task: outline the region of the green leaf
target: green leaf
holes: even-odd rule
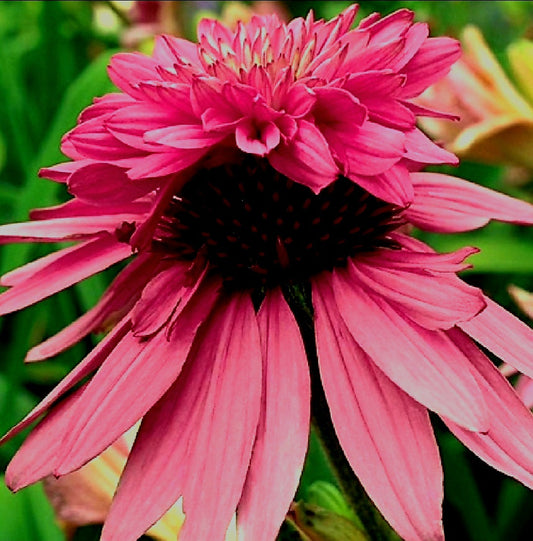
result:
[[[64,536],[55,521],[53,510],[45,495],[41,485],[37,484],[29,487],[16,494],[12,494],[5,485],[5,480],[3,475],[0,479],[0,507],[2,511],[0,523],[0,539],[4,541],[64,541]]]

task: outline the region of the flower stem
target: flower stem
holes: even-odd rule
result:
[[[385,520],[366,493],[351,467],[338,440],[333,424],[321,381],[319,370],[317,351],[314,331],[310,291],[300,286],[297,291],[293,286],[286,296],[300,328],[307,355],[311,379],[311,412],[312,422],[334,475],[346,500],[363,525],[371,541],[396,541],[401,539]]]

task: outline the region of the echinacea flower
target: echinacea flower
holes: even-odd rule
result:
[[[456,276],[473,247],[442,255],[407,234],[406,224],[446,233],[476,229],[492,219],[524,224],[533,224],[533,206],[448,175],[418,172],[425,164],[456,163],[456,157],[433,143],[415,126],[417,115],[440,115],[413,103],[413,99],[444,75],[460,54],[456,40],[428,37],[427,25],[413,22],[413,13],[402,9],[385,18],[373,13],[353,28],[355,5],[327,23],[312,16],[283,24],[274,16],[256,17],[233,32],[212,19],[199,23],[199,44],[167,36],[158,38],[152,58],[136,53],[115,55],[108,73],[121,92],[105,95],[82,113],[77,126],[64,137],[62,150],[72,161],[42,170],[42,176],[65,183],[73,198],[61,206],[33,211],[31,222],[0,226],[2,242],[74,241],[73,245],[6,274],[1,282],[11,288],[0,296],[1,314],[22,309],[118,262],[129,260],[97,305],[78,320],[28,353],[29,362],[53,356],[93,331],[113,327],[106,337],[4,440],[44,416],[12,460],[5,476],[14,491],[50,474],[62,476],[82,466],[143,419],[102,532],[103,541],[134,541],[181,497],[186,517],[179,540],[222,540],[235,512],[239,540],[273,541],[297,488],[308,442],[312,373],[314,389],[318,376],[307,360],[318,356],[320,377],[338,439],[355,474],[389,523],[406,540],[442,540],[442,470],[428,411],[437,413],[455,435],[486,462],[533,487],[533,419],[500,372],[476,345],[476,341],[522,372],[533,375],[533,332],[524,324]]]
[[[530,67],[533,61],[533,43],[523,40],[509,45],[507,52],[515,79],[521,83],[520,88],[509,78],[486,42],[480,30],[474,26],[468,26],[463,30],[461,40],[465,54],[451,69],[447,76],[424,92],[417,102],[422,105],[457,114],[461,119],[457,122],[436,118],[424,118],[420,124],[426,132],[444,143],[446,148],[462,157],[487,163],[527,166],[533,168],[533,81]]]
[[[80,469],[57,479],[51,475],[43,480],[44,490],[54,509],[57,519],[69,540],[75,535],[78,528],[82,526],[94,524],[103,524],[108,514],[119,479],[125,465],[137,431],[136,425],[104,451]],[[146,532],[147,536],[158,541],[172,541],[176,539],[185,519],[180,500],[178,501]],[[234,519],[227,532],[226,541],[236,541],[235,523]]]

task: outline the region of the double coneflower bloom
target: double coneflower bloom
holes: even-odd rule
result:
[[[527,326],[457,277],[473,247],[441,255],[407,233],[412,226],[447,233],[476,229],[492,219],[524,224],[533,224],[533,206],[444,174],[419,172],[426,164],[457,163],[455,156],[432,143],[416,126],[417,115],[442,116],[411,101],[447,72],[460,53],[456,40],[428,37],[428,28],[405,9],[384,18],[372,14],[352,29],[356,6],[327,23],[309,16],[283,25],[275,16],[256,17],[233,32],[212,19],[200,22],[198,44],[167,36],[158,37],[152,58],[136,53],[116,54],[108,71],[119,91],[100,98],[81,114],[78,125],[64,137],[62,150],[72,161],[42,170],[42,176],[66,185],[73,198],[60,206],[32,211],[31,222],[0,226],[2,242],[74,241],[72,245],[6,274],[1,283],[11,288],[0,296],[1,313],[17,311],[119,262],[127,262],[95,308],[27,354],[33,362],[62,352],[91,332],[112,328],[105,338],[7,437],[14,435],[44,415],[7,468],[7,483],[16,490],[50,474],[61,476],[81,467],[143,418],[103,530],[104,541],[135,540],[181,497],[186,518],[179,540],[222,540],[236,511],[239,540],[273,541],[294,495],[307,449],[311,399],[308,354],[316,349],[321,380],[338,439],[353,470],[386,519],[407,540],[442,540],[442,470],[428,411],[435,412],[461,441],[489,464],[533,487],[533,418],[504,378],[478,347],[477,342],[520,371],[533,376],[533,334]]]

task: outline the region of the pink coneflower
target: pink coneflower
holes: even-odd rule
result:
[[[42,171],[43,176],[65,183],[74,198],[61,206],[32,212],[33,222],[1,226],[3,242],[77,241],[71,246],[5,275],[2,284],[12,287],[0,296],[2,314],[20,309],[134,255],[93,310],[28,353],[31,362],[55,355],[94,330],[113,328],[103,341],[7,437],[11,437],[46,413],[7,468],[7,483],[16,490],[52,473],[60,476],[81,467],[142,418],[142,422],[103,531],[104,541],[124,541],[137,539],[181,496],[186,519],[179,540],[221,540],[236,511],[239,539],[273,541],[295,493],[307,448],[311,402],[316,403],[323,389],[330,410],[314,410],[314,416],[331,416],[336,435],[355,474],[390,524],[406,540],[441,540],[442,471],[428,411],[436,412],[457,436],[486,462],[533,487],[533,419],[501,374],[471,338],[523,372],[533,375],[533,334],[530,329],[456,276],[473,248],[440,255],[406,233],[409,224],[432,231],[453,232],[475,229],[492,219],[533,224],[533,206],[456,178],[419,171],[424,164],[455,163],[456,157],[432,143],[414,126],[417,114],[439,115],[412,104],[410,100],[446,73],[459,54],[458,44],[449,38],[429,38],[427,25],[413,22],[413,13],[404,9],[382,19],[375,13],[351,30],[357,7],[351,7],[330,22],[298,19],[284,25],[274,16],[256,17],[233,32],[211,19],[199,23],[199,45],[165,35],[158,39],[153,56],[117,54],[108,71],[121,92],[106,95],[82,113],[78,126],[65,136],[62,150],[72,161]],[[60,397],[91,376],[61,402]]]

